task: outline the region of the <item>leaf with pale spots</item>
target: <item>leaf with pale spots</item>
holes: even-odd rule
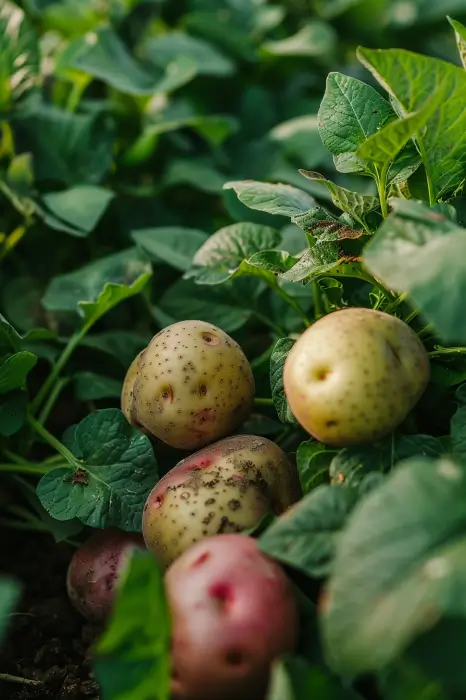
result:
[[[463,592],[466,582],[466,472],[463,466],[446,457],[435,460],[419,456],[401,463],[381,484],[365,497],[351,515],[338,543],[324,602],[321,609],[321,627],[326,657],[334,670],[348,677],[380,670],[396,660],[409,648],[424,669],[434,662],[436,676],[443,681],[450,661],[450,646],[444,642],[449,623],[456,622],[455,644],[462,648],[466,639],[466,609],[463,603]],[[462,691],[466,686],[465,673],[457,671],[456,678]],[[430,650],[435,649],[435,659]]]
[[[286,423],[297,424],[297,420],[292,413],[285,394],[283,378],[283,368],[289,353],[294,344],[293,340],[289,338],[281,338],[275,345],[270,360],[270,383],[273,401],[279,418],[282,423]]]
[[[52,470],[42,477],[37,488],[37,494],[44,508],[57,520],[69,520],[77,518],[86,525],[99,528],[116,527],[128,531],[140,531],[144,504],[149,493],[158,480],[157,465],[149,438],[130,426],[120,410],[111,408],[98,411],[84,418],[67,436],[65,442],[76,458],[75,462]]]

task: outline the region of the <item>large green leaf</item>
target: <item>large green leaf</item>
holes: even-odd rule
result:
[[[389,288],[400,293],[409,293],[415,303],[419,307],[427,321],[432,323],[444,342],[466,342],[466,326],[463,301],[466,293],[466,273],[463,263],[466,253],[466,239],[465,230],[440,214],[414,201],[392,200],[393,212],[366,246],[364,251],[365,267]]]
[[[461,648],[466,637],[466,606],[461,592],[466,584],[466,473],[463,467],[448,458],[432,459],[417,457],[403,463],[356,508],[338,542],[332,573],[322,611],[321,622],[327,660],[336,671],[348,676],[381,669],[397,659],[417,639],[424,635],[435,634],[445,621],[456,619],[455,646]],[[451,653],[449,647],[435,643],[436,665]],[[460,684],[464,690],[464,673]]]
[[[57,520],[69,520],[77,518],[86,525],[99,528],[115,527],[129,531],[140,531],[145,500],[158,479],[157,464],[149,438],[131,427],[119,409],[104,409],[91,414],[81,421],[73,432],[69,447],[76,458],[76,462],[52,470],[42,477],[37,488],[37,493],[44,508]]]
[[[231,75],[235,69],[234,63],[211,44],[203,40],[180,31],[174,31],[152,37],[145,42],[143,50],[148,59],[155,65],[161,68],[165,68],[171,63],[181,57],[186,57],[192,61],[195,67],[196,73],[200,75],[225,76]]]
[[[0,580],[0,643],[2,642],[4,637],[11,613],[15,607],[20,597],[20,587],[18,583],[9,578],[2,577]]]
[[[427,120],[424,132],[417,135],[417,140],[420,145],[423,159],[430,182],[433,196],[437,199],[444,193],[453,189],[464,179],[466,159],[466,113],[464,109],[464,96],[466,89],[466,71],[450,63],[404,50],[375,50],[359,48],[358,53],[359,60],[365,65],[396,100],[405,115],[415,112],[423,108],[427,100],[436,92],[443,92],[443,99],[440,105]]]
[[[449,22],[455,31],[455,35],[459,53],[460,55],[463,66],[466,68],[466,26],[460,22],[449,17],[448,18]]]
[[[236,181],[229,182],[224,185],[224,189],[233,189],[241,202],[250,208],[276,215],[289,217],[293,220],[294,217],[307,211],[316,205],[315,199],[302,190],[287,184],[276,183],[278,184],[267,183],[250,180]]]
[[[365,140],[382,128],[395,115],[388,101],[383,98],[375,89],[361,81],[337,72],[333,72],[328,75],[325,94],[318,113],[320,135],[325,145],[334,156],[337,169],[343,172],[353,172],[364,171],[370,173],[374,172],[372,163],[355,156],[358,150]]]
[[[171,657],[170,653],[171,631],[171,618],[166,598],[163,575],[153,556],[147,552],[135,551],[132,555],[123,580],[118,589],[111,619],[105,631],[96,644],[93,665],[105,700],[169,700],[171,680]]]
[[[34,29],[18,5],[8,0],[2,0],[0,8],[0,113],[11,107],[15,101],[40,84],[40,74],[39,70],[40,60],[37,36]]]
[[[52,311],[79,311],[87,324],[91,324],[118,303],[123,300],[140,292],[147,282],[151,274],[151,266],[147,259],[134,248],[130,248],[95,261],[78,270],[54,278],[49,285],[43,298],[42,302],[45,308]]]
[[[159,227],[135,230],[131,234],[132,239],[141,250],[157,262],[162,261],[181,271],[185,271],[190,268],[195,255],[208,238],[208,234],[200,230],[183,227]]]
[[[226,281],[237,273],[242,263],[259,251],[266,251],[277,247],[281,240],[281,234],[276,230],[267,226],[246,222],[242,222],[223,227],[209,238],[196,253],[193,259],[193,267],[186,277],[192,277],[200,284],[218,284]]]
[[[23,388],[28,374],[36,364],[37,360],[37,356],[30,352],[24,351],[19,351],[6,359],[0,366],[0,394],[4,394],[15,389]]]
[[[93,372],[78,372],[74,377],[75,383],[76,396],[79,401],[93,401],[105,398],[120,398],[122,387],[121,381]]]
[[[328,576],[331,570],[336,544],[347,518],[358,500],[359,496],[357,489],[345,486],[324,484],[319,486],[301,500],[282,518],[278,518],[260,537],[260,546],[263,551],[283,564],[291,566],[314,578],[320,578]]]

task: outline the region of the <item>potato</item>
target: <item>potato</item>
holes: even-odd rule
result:
[[[195,542],[205,537],[219,533],[238,532],[255,526],[269,510],[279,514],[300,498],[301,493],[298,475],[295,467],[291,465],[285,454],[277,445],[263,437],[241,435],[227,438],[201,450],[180,462],[156,484],[145,503],[142,529],[147,548],[155,554],[162,565],[166,567]]]
[[[183,321],[169,326],[155,336],[140,356],[139,366],[134,362],[129,368],[122,396],[122,409],[133,424],[142,426],[150,433],[174,448],[185,450],[198,449],[233,432],[250,415],[254,394],[254,380],[251,368],[239,345],[219,328],[203,321]]]
[[[325,444],[340,447],[376,440],[392,432],[405,418],[419,400],[429,381],[429,360],[424,346],[409,326],[400,320],[383,312],[362,308],[348,308],[330,314],[320,319],[304,332],[292,348],[284,366],[284,388],[290,407],[300,424],[314,437]]]
[[[296,648],[299,622],[297,606],[288,580],[281,567],[258,550],[255,539],[239,534],[226,534],[206,539],[191,548],[170,567],[165,576],[167,596],[173,620],[172,662],[173,666],[171,700],[264,700],[272,661]]]
[[[74,607],[91,622],[98,623],[104,623],[112,609],[116,590],[132,551],[136,549],[145,549],[144,540],[140,534],[124,532],[114,528],[97,531],[75,552],[68,567],[66,585],[69,598]]]
[[[134,421],[133,415],[133,407],[134,385],[137,375],[141,358],[143,351],[136,356],[136,357],[131,364],[126,374],[122,389],[121,398],[121,409],[129,423],[135,427],[138,427],[138,423]]]

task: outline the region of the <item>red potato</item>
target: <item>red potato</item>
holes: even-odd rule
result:
[[[144,540],[140,534],[125,532],[112,528],[107,530],[101,530],[93,534],[74,554],[68,568],[66,585],[69,598],[74,607],[91,622],[98,623],[104,623],[112,609],[116,589],[124,571],[131,553],[135,549],[145,549]]]
[[[264,700],[267,688],[271,663],[285,653],[293,651],[296,645],[299,628],[298,609],[288,579],[279,565],[260,552],[254,539],[240,534],[226,534],[205,539],[186,551],[168,570],[165,577],[167,595],[173,620],[172,655],[173,672],[171,700]]]
[[[164,477],[156,485],[149,495],[144,508],[142,529],[147,548],[155,554],[161,565],[167,567],[190,546],[204,537],[220,534],[240,532],[255,526],[269,510],[279,515],[300,498],[301,492],[297,471],[280,448],[266,438],[248,435],[237,435],[217,442],[181,461]]]

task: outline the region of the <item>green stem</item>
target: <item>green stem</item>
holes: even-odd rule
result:
[[[266,325],[272,330],[280,337],[286,336],[286,331],[272,321],[265,315],[255,309],[252,309],[253,314],[259,320]]]
[[[16,454],[5,448],[2,451],[5,456],[6,457],[13,462],[18,465],[25,465],[29,464],[29,461],[21,456]]]
[[[453,347],[449,348],[444,348],[429,352],[428,356],[432,358],[439,357],[443,355],[456,354],[456,353],[461,354],[466,354],[466,347]]]
[[[383,167],[377,180],[377,185],[382,215],[385,220],[388,216],[389,212],[388,210],[387,191],[387,179],[389,163],[388,161]]]
[[[43,523],[28,521],[19,521],[8,518],[0,517],[0,526],[12,529],[31,532],[43,532],[45,533],[50,532],[49,528]]]
[[[63,456],[65,460],[77,468],[81,467],[80,463],[73,454],[38,421],[30,415],[28,417],[28,423],[39,436],[54,449]]]
[[[417,137],[416,139],[419,149],[424,166],[425,170],[428,189],[429,201],[430,206],[433,206],[436,202],[436,200],[433,183],[430,171],[430,164],[421,138]]]
[[[15,473],[44,475],[49,471],[51,467],[47,467],[42,465],[28,464],[0,464],[0,472],[9,473]]]
[[[15,683],[24,685],[38,687],[44,685],[41,681],[29,679],[5,673],[0,673],[0,681]]]
[[[30,412],[33,416],[38,411],[44,401],[53,389],[60,373],[68,361],[74,351],[85,336],[91,325],[86,324],[78,331],[72,335],[49,375],[40,390],[31,403]]]
[[[322,301],[319,284],[317,280],[312,281],[312,288],[314,305],[314,309],[315,319],[317,320],[323,316],[324,314],[322,310]]]
[[[307,328],[311,325],[311,321],[307,317],[300,305],[295,299],[281,288],[277,282],[270,285],[273,290],[296,311],[303,321]]]
[[[274,403],[272,398],[262,398],[256,397],[254,400],[254,404],[258,406],[274,406]]]
[[[60,394],[70,381],[69,378],[62,378],[57,380],[52,389],[48,398],[45,403],[41,412],[39,416],[39,421],[41,424],[45,424]]]

